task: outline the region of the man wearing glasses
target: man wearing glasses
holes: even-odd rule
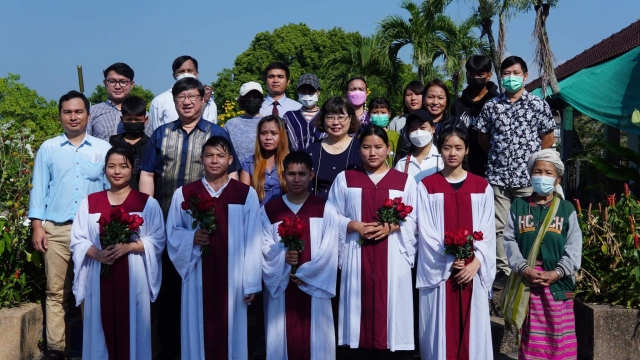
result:
[[[108,141],[111,136],[125,132],[121,121],[121,106],[122,102],[129,94],[135,84],[134,80],[134,71],[126,63],[115,63],[103,71],[104,78],[103,83],[107,91],[108,97],[107,101],[91,106],[90,110],[91,116],[87,126],[87,133],[92,136]],[[145,126],[145,132],[149,137],[152,133],[151,125],[148,122]]]
[[[147,145],[141,165],[139,191],[155,197],[160,204],[166,220],[174,192],[180,187],[203,178],[204,172],[200,157],[203,145],[211,136],[221,136],[231,143],[227,132],[221,127],[202,118],[201,114],[204,101],[205,91],[203,84],[192,76],[176,81],[172,89],[173,100],[178,119],[158,127],[153,133]],[[165,251],[162,258],[162,280],[161,289],[156,302],[158,307],[158,334],[163,348],[157,359],[174,359],[180,355],[180,312],[182,279]],[[231,144],[231,163],[228,170],[230,177],[237,179],[237,172],[240,168],[240,163]]]

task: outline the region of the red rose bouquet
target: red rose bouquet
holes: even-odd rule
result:
[[[458,261],[460,259],[465,260],[473,255],[474,251],[474,247],[473,245],[474,241],[479,241],[483,240],[483,236],[482,232],[472,232],[468,230],[459,229],[455,231],[446,231],[444,243],[445,247],[444,254],[453,254]]]
[[[216,220],[215,209],[218,203],[218,199],[213,197],[203,198],[194,192],[190,192],[182,203],[180,207],[188,213],[194,220],[191,227],[194,229],[199,225],[201,229],[207,230],[210,233],[216,229]],[[209,246],[202,246],[202,254],[205,258],[209,252]]]
[[[281,238],[280,242],[281,242],[290,250],[298,251],[300,252],[304,250],[304,242],[302,238],[308,227],[306,223],[297,217],[293,220],[286,216],[278,226],[278,234]],[[291,273],[295,275],[297,267],[292,265]]]
[[[110,211],[109,221],[102,215],[98,221],[100,229],[103,249],[115,244],[132,242],[132,235],[138,235],[140,227],[144,222],[143,218],[135,214],[130,214],[124,211],[121,206],[116,206]],[[109,275],[110,269],[109,265],[104,265],[103,263],[101,272],[104,277]]]
[[[398,197],[393,199],[386,199],[383,204],[383,206],[378,209],[377,214],[377,220],[381,223],[387,223],[393,225],[400,225],[413,210],[412,206],[405,205],[402,201],[402,197]],[[361,245],[369,239],[361,238],[357,241]]]

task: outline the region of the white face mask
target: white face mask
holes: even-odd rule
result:
[[[317,104],[318,100],[318,95],[316,94],[312,94],[314,95],[301,95],[299,96],[299,100],[302,105],[307,108],[311,108],[315,106]]]
[[[414,131],[409,134],[409,138],[412,144],[417,147],[424,147],[431,143],[433,138],[433,133],[429,131],[423,130],[418,130]]]
[[[178,81],[184,78],[190,77],[193,78],[197,78],[197,76],[193,74],[189,73],[182,73],[176,77],[176,81]]]

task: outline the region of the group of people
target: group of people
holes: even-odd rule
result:
[[[190,56],[179,56],[172,65],[174,86],[151,101],[149,114],[144,99],[129,95],[135,74],[127,64],[117,63],[103,71],[109,100],[91,107],[83,94],[72,90],[59,99],[59,115],[64,133],[43,143],[36,155],[29,212],[35,249],[45,254],[47,359],[64,359],[66,314],[73,294],[77,306],[83,305],[83,359],[151,359],[151,301],[156,303],[161,359],[249,359],[247,310],[251,307],[265,335],[266,359],[334,359],[341,348],[353,359],[399,359],[419,353],[422,359],[493,359],[489,302],[495,290],[504,290],[502,301],[506,323],[517,330],[521,358],[573,359],[577,356],[572,294],[581,258],[581,235],[574,207],[557,192],[564,168],[558,153],[551,149],[555,124],[548,105],[522,88],[527,76],[526,62],[515,55],[504,60],[498,77],[506,91],[500,95],[491,80],[491,60],[479,54],[466,61],[467,87],[451,105],[449,90],[443,80],[411,81],[404,89],[403,113],[392,119],[390,101],[379,96],[367,102],[367,83],[362,77],[348,80],[344,97],[331,97],[319,106],[320,80],[313,74],[302,75],[297,82],[298,102],[285,95],[291,76],[285,63],[271,63],[264,71],[267,97],[258,81],[241,84],[238,103],[244,114],[218,126],[212,91],[198,80],[198,62]],[[116,208],[141,218],[144,223],[124,243],[108,244],[106,225]],[[448,251],[453,234],[465,234],[472,256],[458,258]],[[382,222],[378,211],[393,204],[403,217],[398,221]],[[189,204],[207,204],[208,227]],[[292,238],[303,243],[302,249],[287,244]]]

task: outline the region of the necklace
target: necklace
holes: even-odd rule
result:
[[[320,150],[320,151],[318,163],[318,167],[315,178],[314,195],[317,195],[318,187],[318,179],[319,177],[322,157],[323,148],[321,143]],[[349,152],[347,154],[347,158],[346,162],[344,166],[344,170],[347,170],[348,164],[349,164],[350,154],[353,142],[353,138],[351,138],[348,149],[345,151]]]

